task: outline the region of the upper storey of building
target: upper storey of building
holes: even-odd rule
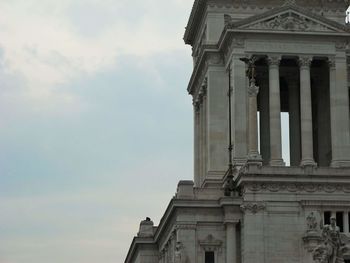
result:
[[[340,24],[345,24],[345,12],[350,3],[350,0],[270,0],[195,0],[185,32],[184,37],[185,43],[192,46],[194,62],[195,62],[199,52],[199,47],[204,44],[211,45],[219,44],[218,43],[225,26],[225,15],[230,15],[233,22],[235,22],[264,13],[272,9],[291,4],[302,8],[309,11],[314,14],[317,14]]]
[[[184,40],[186,44],[194,45],[203,31],[207,31],[207,41],[212,42],[218,41],[221,32],[224,26],[224,14],[230,14],[235,21],[237,21],[252,16],[263,13],[276,7],[288,4],[294,4],[307,9],[314,13],[316,13],[336,22],[343,24],[345,23],[345,11],[350,4],[350,0],[310,0],[306,1],[302,0],[195,0],[186,29],[184,36]],[[221,30],[218,29],[221,23]]]

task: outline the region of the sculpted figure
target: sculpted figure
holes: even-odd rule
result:
[[[177,242],[175,247],[174,258],[175,256],[174,262],[177,263],[184,263],[185,261],[185,255],[184,255],[181,242]]]
[[[340,230],[338,226],[336,226],[336,217],[331,217],[330,221],[331,221],[330,225],[325,225],[322,231],[323,243],[314,250],[313,258],[320,263],[340,263],[344,262],[341,251],[342,243],[340,237]]]
[[[307,223],[307,231],[316,231],[317,229],[317,220],[313,212],[311,212],[307,217],[306,219]]]

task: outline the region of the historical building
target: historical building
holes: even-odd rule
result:
[[[125,261],[127,263],[261,263],[339,263],[350,262],[350,166],[349,103],[349,54],[350,27],[346,23],[349,0],[195,0],[184,37],[185,43],[192,46],[194,67],[187,91],[193,98],[194,130],[194,181],[179,181],[176,196],[171,200],[158,226],[154,226],[149,218],[141,222],[139,232],[133,240]],[[289,113],[290,166],[282,157],[281,134],[281,113]]]

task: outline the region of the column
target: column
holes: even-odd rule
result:
[[[311,88],[311,82],[310,67],[312,59],[313,58],[305,56],[299,58],[300,73],[300,105],[301,127],[301,166],[316,166],[313,155],[313,141],[312,118],[312,111]]]
[[[248,119],[249,117],[248,130],[249,134],[248,141],[248,150],[249,148],[248,157],[248,164],[253,164],[262,165],[262,159],[259,153],[258,148],[258,140],[257,117],[257,96],[259,91],[259,87],[255,85],[255,80],[253,79],[250,84],[248,89],[249,103],[249,112]]]
[[[270,166],[283,166],[285,165],[282,158],[281,129],[281,117],[280,96],[279,69],[280,57],[274,56],[268,57],[269,73],[269,87],[270,85],[269,94],[270,123]]]
[[[195,187],[199,187],[200,185],[200,180],[199,175],[200,177],[199,168],[199,155],[200,151],[199,148],[200,120],[199,107],[199,103],[200,102],[196,101],[193,103],[194,109],[194,181]]]
[[[301,161],[300,157],[300,153],[301,149],[300,148],[301,145],[300,140],[300,112],[299,97],[300,99],[299,90],[299,86],[298,73],[293,67],[292,71],[288,75],[288,84],[289,106],[289,123],[290,145],[290,166],[299,166]]]
[[[226,262],[229,263],[237,263],[237,253],[236,244],[237,246],[236,237],[236,222],[227,222],[225,223],[226,227]]]
[[[261,75],[259,79],[260,79],[259,94],[258,93],[259,98],[260,116],[260,154],[262,155],[263,161],[263,165],[267,165],[269,164],[270,156],[270,142],[269,119],[269,89],[268,76],[267,78],[268,73],[267,68],[265,69],[267,70],[263,69],[262,76]]]
[[[344,233],[349,233],[349,222],[348,211],[344,211],[343,214],[343,221]]]
[[[247,102],[247,94],[246,67],[245,63],[239,59],[245,55],[243,54],[236,54],[232,56],[231,67],[231,84],[233,89],[232,96],[232,118],[233,122],[232,124],[233,128],[232,132],[234,148],[233,149],[233,157],[234,165],[244,165],[246,161],[247,155],[247,125],[247,109],[248,111]]]
[[[331,123],[331,136],[332,156],[331,167],[346,167],[350,166],[349,137],[349,105],[348,96],[349,96],[347,84],[347,75],[346,58],[344,53],[343,57],[330,58],[329,62],[330,70],[330,101]]]

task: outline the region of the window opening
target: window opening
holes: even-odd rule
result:
[[[215,263],[215,256],[213,251],[206,251],[205,254],[205,263]]]

